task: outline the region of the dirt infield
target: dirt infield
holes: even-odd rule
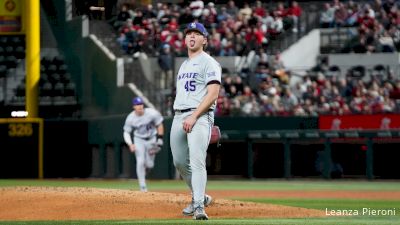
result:
[[[108,189],[80,188],[42,187],[9,187],[7,188],[0,188],[0,220],[83,220],[87,219],[106,220],[143,219],[156,219],[191,218],[182,216],[181,211],[190,200],[190,196],[179,193],[167,193],[153,192],[143,193],[136,191]],[[287,218],[322,217],[326,214],[322,211],[293,207],[235,201],[223,199],[215,192],[215,202],[207,208],[208,215],[212,218]],[[255,197],[253,194],[249,193],[248,197]]]

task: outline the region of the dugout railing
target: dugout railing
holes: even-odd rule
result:
[[[364,143],[366,147],[365,176],[368,179],[374,179],[373,147],[374,143],[385,142],[400,143],[400,130],[396,129],[397,130],[274,130],[256,130],[250,131],[228,130],[222,131],[221,143],[240,140],[247,142],[247,175],[250,179],[254,178],[253,171],[253,144],[259,142],[282,143],[284,146],[284,162],[283,164],[284,178],[291,178],[291,164],[292,159],[291,154],[291,145],[297,143],[305,143],[312,144],[323,143],[324,147],[324,166],[322,176],[327,179],[331,178],[331,147],[332,143]]]

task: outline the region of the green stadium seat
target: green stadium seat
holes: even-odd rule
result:
[[[7,67],[4,65],[0,65],[0,78],[2,78],[6,77],[7,71]]]

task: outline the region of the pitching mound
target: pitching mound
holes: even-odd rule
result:
[[[152,192],[144,193],[136,191],[126,190],[83,188],[39,187],[11,187],[6,188],[0,188],[0,220],[88,220],[86,219],[102,220],[146,219],[150,218],[154,219],[191,218],[182,216],[181,211],[187,204],[190,200],[190,196],[181,194]],[[208,215],[212,218],[274,218],[321,217],[325,216],[323,211],[277,205],[273,205],[235,201],[216,198],[214,202],[206,210]]]

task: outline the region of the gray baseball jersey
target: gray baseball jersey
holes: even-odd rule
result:
[[[191,108],[197,108],[207,93],[207,84],[211,81],[217,81],[221,84],[221,76],[222,70],[220,64],[208,54],[203,52],[192,59],[188,59],[183,62],[178,72],[176,83],[176,96],[173,108],[179,110]],[[211,107],[211,109],[215,109],[215,102]]]
[[[136,171],[141,191],[147,191],[145,176],[146,176],[146,168],[149,169],[153,168],[154,166],[155,155],[150,154],[150,150],[156,143],[157,126],[161,124],[163,120],[163,118],[160,113],[156,110],[152,108],[145,108],[143,115],[139,116],[133,111],[127,117],[123,128],[124,132],[124,138],[127,143],[131,143],[125,135],[125,133],[131,134],[131,133],[134,128],[134,143],[136,147],[135,153],[136,159]],[[132,139],[129,137],[130,141]]]
[[[212,112],[208,111],[199,117],[193,127],[190,133],[186,133],[183,129],[182,125],[184,121],[194,111],[188,111],[185,113],[176,113],[172,124],[170,138],[171,151],[173,156],[175,166],[192,191],[192,195],[195,207],[204,205],[205,188],[207,179],[206,165],[206,161],[207,150],[210,138],[211,131],[211,127],[214,121],[214,116]],[[177,91],[174,106],[175,110],[193,109],[197,108],[207,94],[207,84],[211,82],[221,83],[221,76],[222,70],[218,62],[206,53],[203,52],[191,59],[184,61],[181,66],[177,75],[176,86]],[[215,103],[210,108],[215,109]]]
[[[126,119],[125,122],[123,129],[126,132],[131,133],[133,128],[134,130],[134,135],[135,137],[144,138],[148,138],[154,136],[156,136],[157,132],[157,131],[156,127],[160,124],[162,123],[163,119],[162,115],[156,110],[152,108],[145,108],[144,110],[144,114],[141,116],[136,115],[134,111],[129,114]]]

